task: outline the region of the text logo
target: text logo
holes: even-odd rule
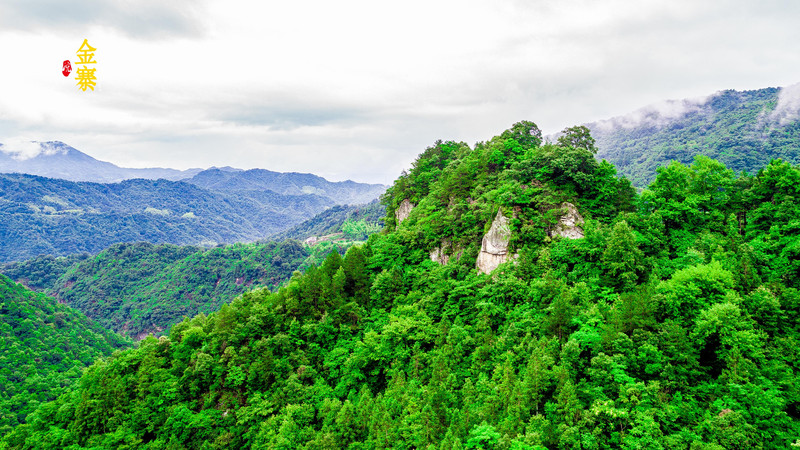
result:
[[[76,68],[76,78],[78,88],[85,92],[88,89],[94,90],[97,78],[95,74],[96,70],[95,66],[88,67],[98,63],[94,58],[94,52],[97,50],[89,44],[86,38],[76,53],[78,60],[74,61]],[[62,62],[62,74],[67,78],[72,71],[72,65],[68,59]]]

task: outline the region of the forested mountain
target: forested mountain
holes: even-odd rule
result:
[[[87,181],[103,183],[111,183],[133,178],[178,180],[192,177],[203,169],[177,170],[173,169],[155,168],[140,169],[119,167],[111,163],[100,161],[62,142],[56,141],[47,142],[31,142],[24,145],[24,149],[12,149],[0,143],[0,173],[20,173],[36,175],[73,181]]]
[[[51,255],[44,255],[23,261],[8,263],[0,263],[0,273],[8,277],[12,280],[36,292],[43,292],[54,287],[59,277],[65,273],[74,265],[91,257],[92,256],[86,253],[55,257]]]
[[[299,238],[335,233],[340,239],[307,247],[286,237],[267,242],[221,246],[211,249],[193,246],[157,245],[144,242],[115,244],[96,255],[81,254],[64,257],[42,256],[21,262],[0,264],[0,273],[35,290],[45,293],[77,309],[109,329],[138,340],[150,333],[159,334],[186,315],[193,316],[201,312],[210,313],[243,292],[263,287],[273,289],[290,278],[294,271],[321,262],[330,251],[336,250],[342,253],[355,242],[364,241],[369,233],[357,227],[367,219],[375,226],[370,231],[380,230],[376,223],[383,218],[385,207],[377,203],[359,206],[335,206],[300,224],[291,234]]]
[[[246,293],[215,313],[199,315],[173,326],[167,338],[147,338],[137,347],[91,366],[72,392],[44,405],[3,439],[0,448],[221,448],[630,449],[786,448],[800,436],[800,344],[800,167],[776,160],[753,175],[738,175],[717,161],[699,155],[690,166],[675,162],[659,170],[656,180],[641,195],[606,162],[595,159],[593,142],[584,127],[569,128],[558,142],[543,144],[537,126],[523,121],[496,137],[474,145],[440,140],[421,154],[407,175],[400,177],[384,196],[386,229],[340,257],[336,252],[274,293],[262,290]]]
[[[358,183],[349,180],[341,182],[330,182],[321,177],[306,173],[283,173],[260,169],[254,169],[243,171],[235,171],[212,168],[199,173],[186,181],[211,190],[242,193],[267,190],[287,195],[294,195],[313,194],[329,198],[336,204],[360,204],[369,203],[384,193],[386,185]]]
[[[621,174],[627,176],[636,186],[645,187],[656,177],[656,169],[674,160],[690,165],[696,155],[704,155],[718,160],[737,173],[744,171],[754,174],[772,159],[779,158],[794,164],[800,163],[800,83],[786,88],[771,88],[749,91],[726,90],[702,99],[671,101],[649,106],[627,115],[603,121],[587,124],[597,141],[598,157],[613,163]]]
[[[271,237],[272,240],[279,240],[291,239],[304,240],[310,237],[323,236],[341,232],[344,224],[363,221],[368,224],[382,225],[386,210],[384,205],[380,204],[377,200],[364,205],[337,205],[326,210],[314,217]]]
[[[29,259],[42,254],[56,256],[86,252],[95,253],[115,243],[144,241],[159,243],[214,245],[218,243],[248,241],[261,239],[303,221],[333,205],[330,199],[315,195],[286,195],[264,191],[245,196],[234,193],[213,192],[188,183],[163,180],[129,180],[112,184],[67,181],[20,174],[0,174],[0,262]]]
[[[107,331],[78,312],[43,295],[34,293],[0,275],[0,357],[0,437],[12,427],[24,422],[27,415],[36,409],[40,403],[51,401],[60,395],[71,390],[71,386],[81,376],[82,370],[102,356],[109,356],[114,349],[129,347],[130,343],[113,333]]]
[[[44,292],[77,309],[107,328],[139,340],[151,332],[158,334],[186,316],[216,311],[224,304],[243,292],[261,287],[273,288],[290,277],[310,254],[295,240],[278,243],[233,244],[210,249],[143,243],[114,245],[95,256],[75,264],[56,280],[53,287]]]

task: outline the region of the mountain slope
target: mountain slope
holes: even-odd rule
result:
[[[107,328],[138,340],[152,332],[158,334],[186,316],[213,312],[243,292],[262,287],[273,288],[289,278],[310,254],[296,241],[228,245],[212,249],[143,243],[114,245],[95,256],[72,266],[46,292],[60,301],[81,311]]]
[[[701,154],[718,160],[734,171],[754,173],[764,167],[771,159],[780,158],[795,164],[800,163],[800,84],[782,88],[769,88],[751,91],[722,91],[703,99],[672,101],[647,107],[625,116],[587,124],[597,141],[598,157],[606,159],[617,167],[619,172],[641,188],[655,179],[655,170],[673,160],[690,165],[695,155]]]
[[[27,175],[0,174],[0,261],[24,260],[42,254],[61,255],[84,252],[95,253],[117,242],[139,242],[186,244],[215,244],[221,242],[254,241],[296,224],[333,205],[329,199],[313,195],[296,196],[262,192],[249,196],[212,192],[188,183],[163,180],[129,180],[113,184],[74,182]]]
[[[304,240],[310,237],[318,237],[342,232],[342,227],[345,223],[361,221],[371,224],[377,224],[382,223],[386,211],[384,206],[380,204],[376,200],[368,204],[351,206],[347,205],[336,205],[305,221],[287,230],[274,235],[270,239],[278,241],[288,239]]]
[[[181,170],[158,168],[135,169],[131,168],[122,168],[110,163],[98,160],[62,142],[57,141],[25,143],[24,150],[16,151],[0,143],[0,173],[21,173],[68,180],[73,181],[87,181],[105,183],[111,183],[133,178],[178,180],[192,177],[203,169],[195,169]]]
[[[290,234],[315,235],[338,233],[337,241],[317,243],[313,246],[304,246],[286,237],[269,242],[230,245],[209,249],[189,246],[181,247],[168,244],[156,245],[146,243],[116,244],[93,256],[85,254],[62,257],[44,256],[21,262],[0,265],[0,272],[14,280],[57,299],[81,311],[107,328],[138,340],[150,333],[158,335],[185,316],[192,316],[200,312],[210,313],[240,294],[261,287],[273,289],[288,280],[294,271],[322,261],[332,251],[343,253],[352,244],[354,238],[366,239],[362,236],[342,236],[342,225],[358,223],[368,217],[373,224],[385,211],[384,206],[374,203],[359,207],[335,206],[297,226]]]
[[[435,142],[387,192],[386,230],[340,257],[336,252],[277,292],[249,292],[214,313],[183,320],[164,339],[145,339],[137,349],[124,352],[87,370],[76,391],[40,407],[30,425],[18,427],[3,439],[8,448],[234,448],[517,449],[646,448],[651,449],[788,448],[800,435],[800,357],[800,210],[800,167],[776,160],[754,176],[738,176],[718,162],[700,155],[691,166],[671,162],[641,195],[607,163],[595,159],[590,147],[544,144],[534,123],[522,122],[474,148],[458,142]],[[493,270],[480,263],[488,258],[499,263]]]
[[[119,336],[104,329],[80,313],[41,294],[33,293],[0,274],[0,368],[0,436],[11,427],[24,422],[26,417],[41,403],[53,400],[63,393],[70,391],[70,387],[81,375],[81,371],[102,356],[110,356],[113,350],[131,346]]]
[[[349,180],[342,182],[330,182],[321,177],[312,174],[302,173],[282,173],[261,169],[255,169],[243,171],[228,171],[214,168],[203,171],[186,181],[211,190],[230,192],[262,191],[266,190],[288,195],[314,194],[330,198],[337,204],[361,204],[368,203],[380,196],[386,189],[385,185],[358,183]]]

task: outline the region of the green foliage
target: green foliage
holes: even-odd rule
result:
[[[705,155],[718,161],[737,173],[746,172],[755,173],[774,159],[780,158],[794,164],[800,164],[800,121],[777,123],[770,115],[777,103],[780,90],[775,87],[750,91],[726,90],[711,96],[699,108],[690,108],[677,118],[669,119],[662,117],[655,111],[619,125],[589,124],[597,140],[598,156],[612,162],[619,171],[639,187],[645,187],[655,179],[657,169],[666,165],[672,160],[689,165],[697,155]]]
[[[55,257],[51,255],[41,256],[25,261],[13,263],[0,264],[0,272],[16,282],[24,285],[28,288],[38,292],[42,292],[54,286],[59,276],[66,272],[70,267],[79,262],[89,258],[90,254],[68,255],[70,256]]]
[[[111,355],[114,349],[127,347],[131,344],[112,332],[107,331],[78,312],[43,295],[34,293],[0,275],[0,363],[0,436],[19,424],[24,423],[27,416],[41,404],[54,400],[62,394],[70,392],[72,384],[81,376],[82,370],[98,358]]]
[[[373,224],[382,224],[387,209],[376,201],[368,204],[352,206],[342,205],[334,206],[284,232],[271,236],[272,240],[280,241],[288,239],[304,240],[310,237],[324,236],[342,232],[344,223],[363,221],[367,224],[371,225],[370,232],[378,232]],[[357,240],[365,240],[365,237]]]
[[[562,147],[580,148],[588,151],[593,154],[597,153],[597,149],[595,145],[596,141],[591,135],[590,129],[585,126],[574,126],[562,130],[561,134],[558,138],[557,143]]]
[[[60,256],[87,252],[96,253],[115,243],[146,241],[153,243],[169,243],[183,245],[214,245],[227,242],[255,241],[285,229],[317,214],[334,204],[329,198],[315,195],[286,195],[264,190],[230,191],[220,192],[204,189],[187,183],[162,180],[130,180],[112,184],[77,182],[15,174],[2,174],[0,178],[0,262],[20,261],[43,255]]]
[[[754,176],[736,175],[714,160],[699,157],[690,168],[677,162],[660,171],[651,187],[638,196],[608,163],[597,162],[585,146],[542,144],[513,129],[475,146],[438,141],[389,191],[385,232],[372,234],[365,244],[330,253],[276,291],[250,291],[211,313],[184,319],[160,339],[146,338],[138,347],[93,364],[71,392],[42,405],[1,441],[8,448],[173,448],[580,449],[786,448],[800,436],[798,375],[800,370],[800,294],[797,284],[800,167],[775,160]],[[486,275],[474,270],[483,239],[499,209],[509,220],[511,262]],[[583,238],[569,239],[551,232],[564,214],[564,202],[575,205],[584,217]],[[415,207],[402,224],[396,223],[395,209],[407,198]],[[431,261],[433,248],[451,257],[446,264]]]
[[[209,249],[194,247],[181,247],[167,244],[157,245],[145,243],[115,245],[95,256],[77,263],[64,272],[46,293],[77,309],[106,327],[138,340],[150,333],[160,334],[184,317],[213,312],[239,294],[260,287],[274,288],[288,279],[310,254],[296,241],[279,242],[236,244]]]
[[[363,241],[367,239],[368,236],[381,230],[381,225],[374,223],[368,223],[363,219],[356,221],[348,220],[341,225],[341,229],[345,238],[352,240],[359,240]]]

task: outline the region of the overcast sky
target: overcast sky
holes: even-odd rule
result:
[[[215,0],[153,0],[123,1],[3,0],[0,4],[0,142],[61,140],[99,159],[127,167],[208,167],[214,165],[316,173],[329,179],[389,183],[436,139],[465,141],[470,144],[495,136],[518,120],[534,120],[547,135],[568,126],[616,116],[661,100],[704,96],[723,89],[754,89],[800,82],[800,2],[793,0],[643,0],[415,1],[394,2],[338,0],[261,1]],[[75,87],[74,72],[66,79],[61,73],[62,60],[77,61],[76,52],[85,38],[95,49],[97,90],[84,92]]]

